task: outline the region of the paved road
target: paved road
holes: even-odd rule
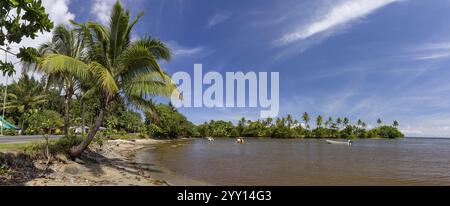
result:
[[[35,141],[44,140],[43,136],[41,135],[20,135],[16,136],[0,136],[0,144],[11,143],[15,143],[30,142]],[[61,135],[52,135],[51,134],[50,139],[57,139],[63,136]]]

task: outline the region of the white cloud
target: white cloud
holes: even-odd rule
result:
[[[450,42],[438,42],[436,43],[428,43],[420,45],[415,45],[410,48],[407,48],[406,55],[403,55],[399,57],[405,58],[409,60],[416,60],[420,61],[431,60],[437,60],[446,59],[450,57]]]
[[[170,48],[175,59],[178,58],[185,57],[194,58],[198,58],[203,57],[211,53],[204,47],[203,46],[189,47],[183,46],[174,41],[170,41],[167,43],[169,48]]]
[[[49,18],[54,22],[55,26],[62,24],[68,24],[68,21],[75,18],[75,15],[69,11],[69,7],[70,1],[68,0],[46,0],[41,3],[45,7],[46,11],[49,15]],[[17,53],[21,47],[37,47],[42,44],[50,40],[52,36],[51,32],[47,32],[43,33],[39,33],[35,39],[27,38],[22,39],[21,44],[12,44],[10,45],[12,53]],[[12,63],[16,63],[15,66],[16,73],[12,78],[16,80],[20,76],[21,72],[21,65],[16,57],[8,54],[8,58]],[[0,76],[0,83],[4,83],[7,77]],[[0,52],[0,58],[4,61],[4,52]]]
[[[69,7],[70,1],[68,0],[45,0],[44,2],[43,0],[43,5],[46,9],[46,11],[49,15],[50,19],[53,21],[55,25],[63,24],[67,24],[69,20],[73,20],[75,17],[75,15],[69,11]]]
[[[286,45],[297,41],[302,40],[320,33],[327,31],[336,27],[345,25],[353,21],[363,17],[375,11],[376,10],[394,2],[399,0],[348,0],[333,7],[323,16],[319,18],[315,21],[303,26],[300,30],[287,34],[275,42],[278,46]]]
[[[427,60],[440,59],[450,57],[450,52],[440,52],[442,53],[437,53],[427,54],[419,55],[415,57],[414,56],[414,60]]]
[[[201,53],[205,49],[202,47],[196,47],[192,48],[178,48],[172,51],[175,56],[193,56]]]
[[[229,14],[217,14],[212,17],[211,17],[206,26],[208,28],[210,28],[216,25],[225,21],[230,18],[231,15]]]
[[[96,18],[99,21],[103,24],[107,24],[108,23],[110,19],[110,15],[112,11],[113,6],[116,2],[116,0],[94,0],[93,3],[92,7],[91,12]]]

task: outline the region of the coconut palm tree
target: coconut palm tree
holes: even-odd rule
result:
[[[29,77],[26,73],[22,73],[21,77],[17,83],[13,83],[10,87],[10,93],[6,96],[8,96],[8,102],[6,103],[5,110],[15,110],[19,112],[22,116],[20,119],[21,123],[21,127],[23,130],[24,122],[23,118],[23,114],[33,107],[40,105],[47,102],[47,95],[43,94],[42,88],[40,84],[32,78]]]
[[[346,116],[345,118],[344,116],[343,123],[346,128],[349,123],[349,120]]]
[[[105,26],[95,22],[80,23],[72,22],[80,33],[84,39],[87,53],[87,63],[66,55],[60,54],[48,54],[42,57],[39,61],[39,66],[45,68],[49,71],[69,71],[80,79],[91,79],[95,85],[91,89],[101,101],[94,122],[86,138],[81,144],[71,148],[70,154],[73,158],[79,156],[88,146],[103,123],[105,112],[112,103],[122,98],[126,100],[128,104],[132,104],[150,113],[155,113],[156,110],[154,104],[150,101],[152,96],[164,96],[179,95],[176,85],[172,84],[171,79],[161,68],[158,63],[158,60],[170,60],[171,54],[170,50],[165,44],[158,40],[150,37],[141,39],[131,42],[130,35],[133,27],[144,13],[140,13],[134,20],[130,22],[130,12],[124,9],[118,0],[112,10],[109,26]]]
[[[325,127],[330,128],[331,124],[332,126],[333,121],[332,117],[329,117],[327,121],[325,123]]]
[[[399,126],[399,122],[396,120],[394,120],[393,125],[393,127],[398,128]]]
[[[321,128],[323,120],[323,117],[320,115],[318,115],[316,121],[317,128]]]
[[[85,46],[83,37],[75,30],[71,30],[63,26],[57,26],[53,32],[53,37],[51,41],[43,44],[39,47],[39,55],[58,54],[78,60],[82,61],[86,58],[84,54],[85,51],[84,46]],[[42,67],[38,66],[31,68],[44,74],[46,78],[47,86],[51,85],[62,88],[64,92],[64,134],[68,135],[70,120],[70,102],[79,85],[79,80],[71,70],[55,70],[49,67]]]
[[[293,123],[293,120],[292,115],[288,114],[286,118],[287,125],[290,129]]]
[[[362,120],[360,119],[358,119],[357,124],[359,128],[362,124]]]
[[[337,127],[338,125],[339,129],[342,123],[342,119],[341,118],[337,118],[336,121]]]
[[[381,126],[382,122],[383,121],[379,118],[378,117],[377,122],[378,126]]]
[[[308,113],[306,112],[304,112],[304,115],[303,113],[302,118],[306,125],[306,129],[309,129],[310,128],[309,123],[310,117]]]

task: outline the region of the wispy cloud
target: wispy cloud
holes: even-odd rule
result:
[[[231,14],[219,13],[217,14],[216,14],[210,18],[206,26],[208,28],[210,28],[227,20],[231,17]]]
[[[407,48],[406,54],[399,57],[405,58],[409,60],[425,61],[428,60],[440,60],[450,58],[450,42],[439,42],[435,43],[428,43],[420,45],[411,47],[413,48]]]
[[[113,6],[116,2],[116,0],[94,0],[92,4],[91,12],[96,18],[99,21],[103,24],[107,24],[109,21]]]
[[[376,10],[394,2],[399,0],[348,0],[336,5],[329,10],[326,14],[322,16],[317,18],[318,20],[305,25],[300,29],[296,31],[286,34],[279,39],[275,41],[275,45],[282,46],[311,37],[315,35],[335,28],[339,26],[345,25],[363,17],[370,14]]]
[[[183,46],[178,43],[175,41],[169,41],[167,45],[171,48],[174,58],[188,57],[189,58],[200,58],[210,54],[210,51],[203,46],[199,46],[191,47]]]
[[[436,53],[428,54],[416,55],[418,56],[414,57],[414,60],[428,60],[439,59],[446,58],[450,57],[450,52],[439,52],[441,53]]]

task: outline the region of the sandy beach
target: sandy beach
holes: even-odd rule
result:
[[[136,152],[143,148],[149,148],[153,145],[166,142],[165,140],[143,139],[129,141],[127,140],[110,140],[106,141],[101,145],[95,145],[80,158],[75,161],[71,161],[63,156],[57,156],[55,161],[53,161],[49,168],[49,172],[45,173],[42,177],[35,178],[25,183],[25,185],[49,185],[87,186],[102,185],[129,186],[133,185],[146,186],[164,186],[169,185],[166,181],[153,178],[151,170],[144,163],[140,164],[136,163]]]

